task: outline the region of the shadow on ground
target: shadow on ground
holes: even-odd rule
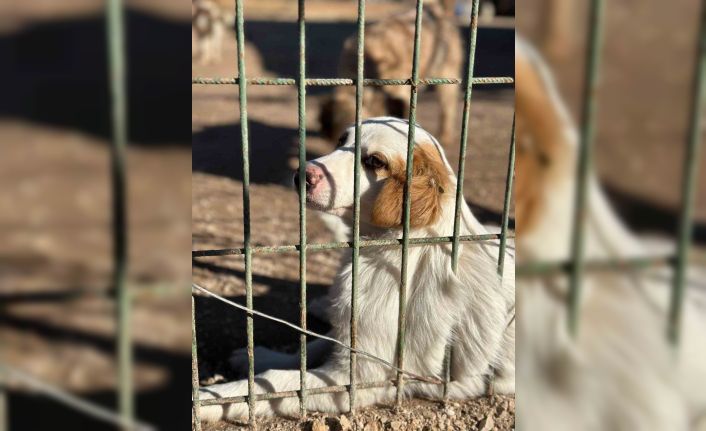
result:
[[[190,422],[190,400],[188,395],[190,390],[190,355],[138,344],[134,346],[135,359],[137,363],[144,362],[161,367],[168,373],[168,379],[164,385],[150,390],[138,391],[136,395],[137,416],[143,421],[154,425],[159,429],[179,429]],[[10,391],[9,396],[10,430],[52,429],[58,423],[62,424],[62,429],[111,430],[116,428],[107,425],[103,422],[92,419],[40,394]],[[55,342],[68,342],[88,345],[100,352],[113,356],[115,351],[115,342],[114,338],[62,327],[43,321],[0,314],[0,325],[18,331],[28,332],[42,336]],[[111,391],[99,391],[77,394],[82,398],[113,409],[117,402],[115,393]]]
[[[298,131],[292,128],[271,126],[255,121],[249,120],[250,170],[250,182],[259,183],[291,184],[294,171],[298,163],[294,160],[294,166],[290,166],[290,160],[298,158]],[[194,133],[192,140],[192,170],[231,178],[242,181],[242,146],[240,123],[228,124],[208,127],[201,131]],[[305,157],[309,160],[322,156],[323,154],[308,152]],[[309,135],[316,136],[312,131]]]
[[[52,126],[75,129],[104,138],[110,137],[110,106],[104,17],[99,15],[58,21],[43,22],[32,24],[15,33],[0,36],[0,58],[4,58],[0,73],[0,117],[16,118]],[[190,144],[191,91],[188,83],[191,67],[189,44],[190,21],[178,22],[128,9],[125,16],[127,29],[128,117],[131,141],[141,144]]]

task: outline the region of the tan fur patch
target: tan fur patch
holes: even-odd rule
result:
[[[450,194],[449,185],[449,174],[435,147],[429,143],[415,146],[414,152],[412,181],[410,187],[411,200],[410,217],[410,226],[414,228],[430,225],[437,221],[442,212],[442,199]],[[402,226],[403,192],[406,181],[406,161],[402,156],[389,161],[389,175],[375,201],[372,213],[372,223],[378,226],[389,228]]]
[[[541,210],[544,206],[542,192],[548,182],[555,180],[556,171],[561,165],[571,162],[566,160],[564,151],[567,147],[564,134],[565,125],[555,104],[551,99],[547,88],[535,65],[524,55],[515,55],[516,81],[516,107],[517,125],[516,132],[517,144],[515,201],[516,209],[516,231],[518,235],[531,230],[541,215]]]

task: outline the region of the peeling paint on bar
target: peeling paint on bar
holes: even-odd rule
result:
[[[416,125],[416,115],[419,79],[419,65],[421,42],[423,0],[417,0],[416,11],[412,71],[409,110],[409,121],[406,166],[406,172],[403,190],[403,216],[402,223],[403,229],[402,256],[401,260],[399,294],[398,329],[396,348],[397,362],[397,368],[404,369],[404,356],[406,329],[406,310],[408,263],[411,200],[410,185],[413,180],[413,163]],[[404,396],[404,375],[398,371],[397,377],[396,405],[399,406]]]
[[[244,255],[244,248],[232,248],[228,249],[196,250],[192,252],[192,258],[199,257],[209,257],[235,255]],[[251,247],[251,252],[257,254],[283,253],[286,252],[296,252],[300,249],[298,245],[285,245],[281,246],[255,246]],[[320,251],[344,248],[353,248],[353,242],[330,242],[332,243],[308,244],[307,251]],[[410,238],[410,245],[425,245],[447,243],[454,241],[452,236],[444,237],[432,237]],[[379,240],[360,240],[360,247],[381,247],[398,245],[402,245],[403,239],[381,239]],[[501,238],[501,233],[496,234],[466,235],[459,236],[459,241],[465,242],[472,241],[489,241]],[[507,238],[514,238],[514,235],[508,235]]]
[[[249,150],[248,129],[247,98],[247,80],[239,80],[239,110],[241,134],[241,151],[243,163],[242,167],[243,179],[243,212],[244,244],[243,253],[245,257],[245,270],[246,304],[251,310],[253,306],[252,277],[252,266],[250,204]],[[254,338],[253,315],[247,315],[246,320],[248,367],[248,406],[249,418],[248,423],[250,428],[254,429],[256,421],[254,413],[255,409],[254,354]],[[245,41],[244,30],[243,0],[236,0],[236,36],[238,57],[237,62],[239,77],[246,77],[245,52],[244,45]]]
[[[246,81],[248,85],[269,86],[292,86],[297,85],[297,80],[289,78],[247,78]],[[306,86],[355,86],[357,81],[353,79],[323,78],[311,78],[305,80]],[[237,85],[241,81],[237,78],[205,77],[194,77],[191,84],[208,85]],[[363,79],[364,86],[389,86],[412,85],[412,80],[408,78],[406,79]],[[511,77],[473,77],[473,85],[492,85],[513,84],[515,80]],[[425,78],[417,80],[417,85],[452,85],[461,83],[460,79],[452,78]]]
[[[462,118],[458,169],[457,174],[457,184],[455,200],[455,210],[453,231],[452,252],[452,271],[457,272],[460,247],[460,235],[461,215],[462,205],[466,203],[463,194],[463,186],[465,175],[465,166],[468,138],[468,127],[472,95],[474,66],[477,37],[477,25],[479,6],[479,0],[474,0],[472,6],[471,23],[469,27],[469,43],[467,57],[467,65],[465,82],[464,101],[464,105]],[[448,385],[451,380],[451,365],[452,347],[449,343],[445,350],[444,363],[445,382],[441,398],[445,401],[448,397]]]
[[[498,262],[498,274],[502,277],[504,271],[504,267],[507,241],[507,235],[509,220],[509,214],[511,202],[514,174],[516,141],[515,140],[515,116],[513,115],[512,129],[511,134],[511,142],[508,159],[508,168],[506,178],[506,182],[501,227],[501,234],[499,255]]]
[[[570,334],[575,337],[578,331],[581,298],[580,298],[584,264],[584,252],[585,222],[587,210],[587,191],[592,162],[592,149],[595,126],[596,96],[599,82],[600,55],[603,29],[602,22],[603,0],[592,0],[590,7],[588,45],[586,57],[586,75],[583,91],[583,101],[579,147],[578,152],[578,161],[571,242],[571,258],[573,265],[571,270],[568,300],[568,316],[567,323]]]
[[[684,158],[684,168],[682,182],[682,200],[679,225],[677,251],[674,272],[674,276],[668,317],[667,336],[670,343],[675,346],[679,343],[686,273],[686,265],[689,259],[690,246],[692,241],[694,204],[697,186],[698,165],[700,158],[702,130],[703,105],[706,98],[706,85],[705,81],[706,67],[706,1],[701,4],[700,26],[697,44],[698,49],[694,73],[691,111],[688,140]]]
[[[362,121],[364,70],[365,0],[358,0],[357,35],[357,65],[355,101],[356,105],[355,122],[354,167],[354,196],[352,257],[351,288],[350,345],[352,349],[357,349],[357,329],[359,269],[360,229],[360,181],[361,159],[361,131]],[[357,356],[355,351],[351,350],[349,357],[349,413],[354,411],[356,398]]]
[[[306,281],[306,244],[307,240],[306,225],[306,176],[305,172],[306,166],[306,86],[305,82],[306,72],[306,49],[305,0],[298,0],[299,49],[299,76],[297,82],[298,103],[299,163],[298,175],[299,179],[299,226],[300,232],[299,265],[300,287],[300,326],[305,329],[307,322],[306,295],[307,288]],[[300,389],[299,393],[300,403],[300,416],[305,418],[306,412],[305,404],[306,400],[306,385],[307,341],[306,334],[301,333],[300,338]]]

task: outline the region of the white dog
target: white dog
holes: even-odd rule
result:
[[[494,388],[496,392],[508,394],[515,391],[514,258],[507,256],[502,279],[497,272],[498,242],[463,242],[457,275],[451,270],[451,244],[410,246],[409,253],[406,334],[404,370],[423,376],[442,376],[445,347],[451,341],[454,349],[449,390],[450,398],[463,399],[485,393],[488,374],[495,373]],[[408,122],[383,116],[365,121],[361,130],[361,236],[367,238],[400,238],[406,159]],[[401,252],[401,246],[360,248],[358,300],[358,348],[390,362],[395,363]],[[417,126],[411,192],[411,237],[451,236],[454,222],[455,175],[436,139]],[[306,164],[306,195],[308,207],[339,216],[346,223],[350,223],[353,204],[354,130],[351,126],[342,136],[337,151]],[[350,249],[330,290],[332,336],[346,344],[350,343],[351,278],[352,266]],[[308,371],[306,378],[307,388],[349,384],[349,351],[334,344],[332,354],[321,367]],[[256,393],[299,390],[299,370],[273,369],[256,376]],[[346,412],[348,408],[348,393],[308,395],[305,403],[308,410],[332,413]],[[357,382],[376,382],[395,378],[395,370],[358,354]],[[256,402],[255,414],[295,416],[299,411],[299,400],[295,398]],[[202,406],[202,416],[206,421],[248,417],[247,404]],[[201,388],[201,399],[247,395],[247,380]],[[392,401],[395,396],[395,387],[357,390],[356,406],[362,406]],[[442,387],[433,384],[407,381],[405,396],[439,397]],[[462,206],[462,235],[487,233],[464,202]],[[298,367],[297,356],[277,355],[258,349],[254,361],[269,360],[271,365]]]
[[[674,353],[666,343],[666,320],[672,276],[671,268],[666,267],[632,271],[586,272],[583,281],[581,324],[577,338],[572,340],[566,329],[567,278],[556,275],[518,279],[518,384],[529,393],[518,400],[518,429],[537,430],[671,430],[706,429],[698,420],[706,411],[706,342],[706,298],[703,271],[699,277],[692,267],[684,304],[681,347]],[[518,262],[568,260],[569,250],[575,184],[578,136],[547,67],[538,54],[524,41],[518,39],[516,45],[516,98],[518,142],[516,204],[517,252]],[[586,259],[626,258],[664,254],[664,246],[660,250],[631,233],[611,208],[595,176],[590,177],[586,218]]]

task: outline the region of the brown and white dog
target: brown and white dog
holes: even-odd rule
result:
[[[405,355],[404,369],[419,375],[440,377],[446,344],[450,342],[454,348],[449,394],[451,398],[464,399],[485,394],[488,375],[495,373],[494,388],[497,393],[514,393],[514,258],[508,254],[503,278],[497,274],[498,246],[496,242],[467,242],[462,245],[457,273],[451,269],[451,244],[415,245],[409,248],[409,261]],[[361,196],[361,237],[366,238],[400,238],[403,191],[405,181],[408,122],[395,118],[384,117],[365,120],[361,130],[362,169],[360,178]],[[396,349],[401,251],[399,246],[361,248],[359,258],[358,317],[358,348],[394,364]],[[453,232],[456,178],[438,140],[417,126],[411,192],[411,237],[451,236]],[[342,223],[350,223],[353,204],[354,130],[351,126],[341,137],[338,148],[330,154],[309,162],[306,169],[306,198],[308,207],[340,217]],[[260,348],[255,351],[255,363],[275,368],[255,376],[256,393],[299,390],[298,355],[285,355]],[[351,254],[348,250],[329,293],[331,336],[346,344],[350,343],[351,283],[352,269]],[[321,366],[307,372],[306,383],[308,389],[349,383],[349,352],[335,344],[330,355]],[[348,410],[348,393],[307,395],[306,408],[311,411],[338,413]],[[395,371],[359,354],[356,372],[358,382],[377,382],[394,378]],[[299,409],[298,398],[256,402],[255,414],[297,416]],[[242,380],[201,388],[201,399],[246,395],[247,381]],[[247,404],[201,407],[204,420],[247,417]],[[358,389],[356,403],[361,406],[392,401],[395,396],[395,388]],[[405,386],[405,397],[434,397],[441,395],[441,387],[428,383],[413,382]],[[462,206],[462,235],[487,233],[464,202]],[[309,356],[322,352],[321,340],[309,344]]]
[[[672,270],[667,267],[633,271],[587,272],[583,278],[581,323],[578,337],[573,341],[566,329],[567,278],[558,274],[517,279],[518,316],[518,385],[528,393],[517,400],[517,429],[538,430],[673,430],[706,429],[698,420],[706,411],[706,342],[706,288],[704,271],[690,267],[683,314],[681,346],[676,356],[666,343],[665,332]],[[548,68],[540,56],[525,40],[517,39],[516,44],[516,113],[517,117],[516,240],[518,263],[568,260],[576,170],[578,136]],[[665,247],[643,241],[626,228],[609,204],[593,173],[589,183],[586,219],[586,259],[630,258],[665,253]]]
[[[366,27],[365,33],[364,68],[365,77],[375,79],[398,79],[410,76],[412,71],[414,30],[416,11],[411,11],[390,17]],[[459,78],[463,63],[462,45],[458,29],[453,17],[453,0],[445,0],[424,5],[423,11],[419,77],[424,78]],[[355,87],[344,86],[335,88],[333,95],[323,101],[319,117],[321,132],[330,139],[336,140],[346,128],[355,121]],[[363,118],[387,115],[404,118],[409,116],[409,87],[399,86],[365,87],[363,98]],[[437,137],[444,145],[453,139],[459,91],[457,85],[438,85],[434,90],[438,96],[440,113],[440,129]],[[339,77],[355,79],[357,75],[357,36],[353,35],[345,41],[339,60]]]

